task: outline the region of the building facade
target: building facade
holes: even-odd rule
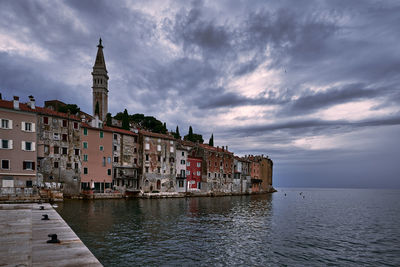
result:
[[[140,131],[141,146],[143,163],[142,164],[142,177],[140,187],[144,192],[176,192],[176,141],[172,136],[161,134],[144,131]]]
[[[112,186],[112,142],[113,132],[102,128],[96,128],[86,123],[82,123],[81,132],[81,149],[82,157],[81,180],[81,189],[85,191],[91,191],[101,193],[106,192],[111,190]]]
[[[201,190],[202,165],[203,160],[204,159],[191,156],[188,156],[187,159],[186,165],[186,169],[187,185],[188,191],[197,191]]]
[[[14,97],[13,101],[0,100],[0,179],[1,195],[13,194],[18,195],[31,195],[33,186],[37,183],[36,161],[37,153],[36,124],[36,120],[35,105],[31,106],[19,102],[19,97]]]

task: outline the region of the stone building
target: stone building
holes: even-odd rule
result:
[[[143,159],[142,168],[142,177],[140,185],[139,185],[143,192],[151,192],[155,191],[162,192],[176,192],[176,141],[172,136],[149,132],[141,130],[139,132],[139,136],[141,147],[141,158]]]
[[[33,194],[32,186],[37,183],[36,160],[37,155],[36,118],[34,100],[27,104],[19,103],[19,97],[14,97],[13,101],[0,100],[0,190],[0,198],[8,195],[29,196]]]
[[[198,157],[194,157],[189,155],[187,158],[186,166],[186,170],[187,184],[188,191],[200,191],[201,189],[202,168],[202,158]]]
[[[202,171],[202,183],[201,190],[204,192],[221,192],[228,193],[232,192],[233,172],[234,163],[233,160],[233,153],[228,151],[226,147],[213,147],[206,144],[196,144],[195,148],[192,153],[192,156],[199,157],[203,158]]]
[[[46,108],[36,107],[38,127],[37,135],[38,145],[38,176],[43,179],[44,184],[55,183],[62,184],[62,191],[66,194],[76,194],[80,192],[80,186],[79,188],[81,167],[80,148],[80,119],[73,115],[59,112]]]
[[[115,189],[125,194],[126,190],[135,192],[139,190],[139,175],[141,171],[141,166],[139,157],[140,153],[138,133],[127,130],[111,127],[104,127],[107,129],[111,130],[113,134],[112,147],[113,145],[113,157],[112,161],[113,169],[113,184]]]
[[[272,189],[273,191],[272,182],[272,174],[273,164],[272,160],[268,157],[264,157],[264,155],[261,155],[260,160],[260,179],[262,180],[261,189],[264,192],[270,192]]]
[[[260,192],[262,191],[261,187],[262,181],[260,171],[261,171],[260,166],[260,158],[256,156],[250,155],[245,157],[250,161],[250,167],[251,187],[251,192],[253,193]]]
[[[240,159],[242,167],[241,173],[242,181],[242,193],[251,193],[251,184],[250,165],[251,161],[243,157]]]

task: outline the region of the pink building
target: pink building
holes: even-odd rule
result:
[[[86,190],[92,189],[96,192],[105,192],[108,188],[112,189],[112,152],[113,134],[111,131],[100,128],[95,128],[86,123],[82,123],[81,132],[81,153],[82,157],[81,180],[81,189]]]
[[[201,189],[201,185],[202,167],[202,158],[200,158],[188,156],[187,160],[186,173],[187,179],[188,189]]]
[[[31,188],[37,182],[36,171],[36,117],[34,101],[27,104],[19,103],[19,97],[14,97],[13,101],[0,100],[0,186],[2,190],[8,187],[10,192],[14,190],[9,188]],[[20,192],[14,191],[18,194]]]

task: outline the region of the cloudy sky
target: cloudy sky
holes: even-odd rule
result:
[[[55,99],[78,104],[83,111],[91,112],[91,72],[94,62],[99,37],[103,38],[104,52],[109,75],[109,109],[114,115],[126,107],[130,113],[142,113],[152,115],[165,122],[171,131],[179,124],[181,134],[186,134],[190,125],[207,140],[213,132],[216,146],[226,145],[238,155],[253,154],[269,155],[274,161],[274,185],[279,186],[352,187],[400,187],[400,1],[338,1],[305,0],[279,1],[166,1],[45,1],[1,0],[0,5],[0,91],[5,99],[10,99],[16,94],[25,102],[32,93],[41,106],[45,100]]]

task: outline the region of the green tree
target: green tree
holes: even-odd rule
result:
[[[80,108],[75,104],[66,104],[68,105],[60,106],[59,105],[58,111],[64,113],[68,113],[69,110],[70,114],[76,115],[80,112]]]
[[[212,134],[209,140],[209,146],[214,146],[213,134]]]
[[[179,131],[179,128],[180,127],[176,126],[176,130],[174,133],[173,132],[174,138],[178,139],[182,139],[181,138]]]
[[[112,118],[111,113],[107,113],[106,116],[106,125],[108,126],[112,126]]]
[[[125,109],[122,117],[122,128],[128,130],[130,129],[129,122],[129,116],[127,110],[128,109]]]
[[[191,125],[189,128],[188,137],[188,139],[191,141],[193,141],[193,130]]]

